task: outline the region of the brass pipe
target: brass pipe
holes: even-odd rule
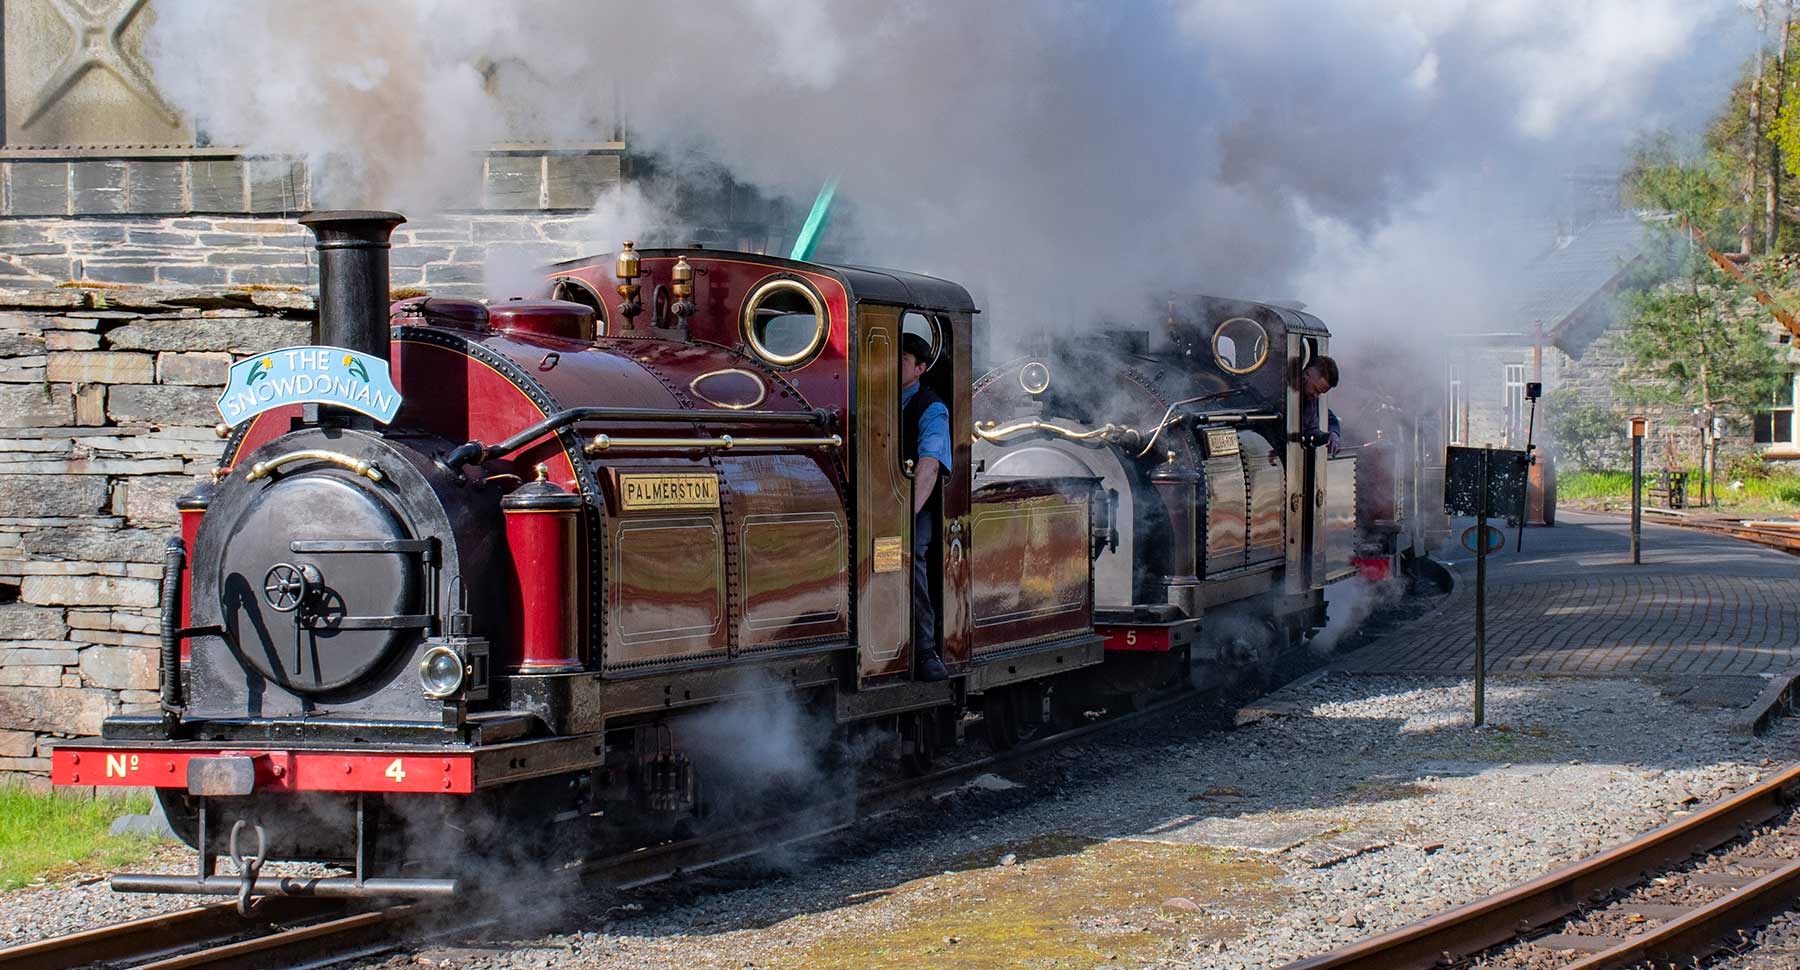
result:
[[[359,459],[337,452],[315,449],[306,449],[286,453],[264,462],[256,463],[246,475],[246,481],[253,482],[270,475],[282,466],[293,462],[309,460],[323,462],[339,466],[377,483],[382,482],[386,476],[375,463]]]
[[[843,444],[841,436],[817,437],[744,437],[725,435],[714,437],[684,438],[618,438],[605,434],[598,434],[584,450],[589,456],[616,450],[645,450],[714,449],[727,450],[750,447],[783,447],[800,448],[813,447],[838,448]]]
[[[1109,423],[1099,428],[1083,432],[1079,432],[1033,419],[1001,427],[994,422],[977,423],[974,429],[975,437],[993,444],[1020,434],[1040,431],[1058,435],[1073,441],[1086,441],[1098,438],[1116,440],[1113,436],[1122,437],[1127,434],[1139,438],[1139,432],[1134,428]]]

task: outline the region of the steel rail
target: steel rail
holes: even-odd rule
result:
[[[1622,970],[1650,961],[1679,965],[1722,948],[1724,940],[1732,931],[1766,922],[1770,918],[1789,909],[1800,894],[1800,862],[1795,862],[1674,920],[1569,965],[1565,970]]]
[[[729,830],[595,860],[580,867],[584,874],[602,878],[608,885],[624,889],[635,888],[827,837],[910,800],[999,767],[1021,761],[1076,741],[1114,730],[1193,701],[1199,692],[1187,689],[1137,710],[1027,741],[1007,750],[843,797],[798,811],[756,821]],[[802,830],[796,830],[796,819],[808,820]]]
[[[0,970],[59,970],[64,967],[124,962],[153,958],[214,939],[238,937],[257,926],[238,915],[234,901],[200,906],[29,943],[0,950]],[[342,902],[289,898],[273,898],[259,906],[259,916],[279,922],[321,916],[343,909]]]
[[[1714,533],[1776,549],[1793,554],[1800,554],[1800,521],[1789,524],[1770,522],[1740,522],[1690,518],[1663,510],[1645,508],[1645,512],[1658,515],[1659,524],[1698,531]]]
[[[345,937],[354,937],[359,943],[372,934],[391,934],[391,924],[423,915],[420,904],[406,904],[383,909],[357,913],[140,965],[134,970],[226,970],[239,967],[267,968],[285,963],[312,963],[328,956],[332,962],[351,956],[342,951]]]
[[[1795,763],[1769,779],[1692,814],[1537,879],[1397,929],[1313,957],[1289,963],[1281,970],[1394,970],[1435,967],[1490,948],[1573,913],[1590,901],[1606,898],[1680,862],[1716,848],[1787,809],[1800,793],[1800,763]]]

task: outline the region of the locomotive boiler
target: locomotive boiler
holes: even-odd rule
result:
[[[1047,351],[1014,359],[989,371],[976,383],[974,459],[991,474],[1090,476],[1099,480],[1119,524],[1117,538],[1097,554],[1096,623],[1107,639],[1108,663],[1091,682],[1104,693],[1128,696],[1169,680],[1190,677],[1202,688],[1257,682],[1282,650],[1325,623],[1324,586],[1352,575],[1356,543],[1357,459],[1353,451],[1331,457],[1325,427],[1327,402],[1304,402],[1297,377],[1307,362],[1329,351],[1329,331],[1317,317],[1292,308],[1203,296],[1153,330],[1102,330],[1056,342]]]
[[[317,236],[320,311],[313,343],[238,361],[219,403],[226,446],[210,482],[180,499],[182,529],[165,562],[160,709],[108,718],[101,739],[58,745],[51,760],[56,784],[150,786],[200,860],[192,873],[116,875],[115,890],[237,895],[241,906],[264,894],[439,896],[460,891],[457,856],[521,853],[601,828],[677,832],[705,811],[707,786],[683,734],[686,715],[758,694],[801,706],[843,730],[873,724],[899,737],[898,750],[916,769],[976,698],[1004,743],[1009,711],[1024,710],[1046,684],[1104,661],[1103,636],[1094,630],[1094,553],[1113,544],[1103,478],[1079,467],[970,470],[973,304],[964,288],[931,277],[702,250],[635,251],[557,266],[545,282],[558,298],[483,303],[426,297],[388,304],[387,253],[395,212],[319,212],[300,219]],[[937,357],[924,378],[950,407],[957,471],[946,479],[931,577],[951,680],[929,684],[913,678],[910,624],[911,470],[901,451],[897,348],[905,332],[925,337]],[[302,880],[261,874],[264,860],[313,860],[344,867],[344,874]],[[1170,434],[1162,444],[1191,460],[1195,445]]]

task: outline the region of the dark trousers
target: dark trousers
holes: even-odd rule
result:
[[[932,559],[936,548],[934,510],[930,506],[915,515],[912,555],[912,582],[911,605],[915,659],[938,652],[938,621],[930,579]]]

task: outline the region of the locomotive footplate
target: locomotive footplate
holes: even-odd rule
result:
[[[51,778],[54,785],[128,786],[183,789],[194,795],[247,795],[256,792],[387,792],[423,794],[471,794],[480,789],[597,767],[604,762],[602,737],[597,734],[507,743],[477,748],[368,746],[353,749],[273,748],[219,743],[111,743],[58,745],[52,752]]]
[[[1069,671],[1101,664],[1104,660],[1103,637],[1083,634],[1045,643],[1034,644],[999,654],[979,657],[964,670],[967,689],[975,693],[1023,681],[1045,678]]]

